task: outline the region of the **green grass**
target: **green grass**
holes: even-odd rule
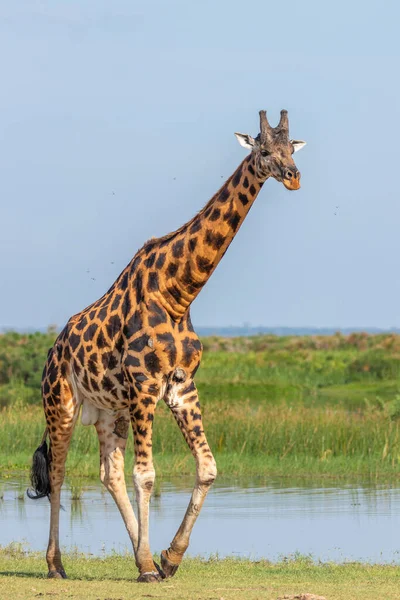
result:
[[[397,419],[393,420],[389,409],[366,406],[364,410],[350,411],[343,407],[332,407],[279,404],[275,405],[247,401],[227,403],[223,402],[205,404],[204,425],[216,458],[220,474],[228,476],[258,475],[299,476],[318,475],[334,477],[392,478],[400,476],[400,427]],[[29,469],[32,453],[39,443],[44,427],[42,408],[33,406],[3,408],[0,420],[0,464],[2,472]],[[154,451],[157,474],[165,477],[194,472],[194,461],[168,409],[161,402],[157,408],[154,426]],[[98,442],[94,428],[77,424],[68,458],[67,471],[69,476],[98,476]],[[126,470],[129,475],[132,468],[132,437],[128,443]]]
[[[185,559],[175,577],[158,584],[149,585],[136,583],[137,573],[132,556],[112,556],[104,558],[94,558],[79,554],[64,555],[64,565],[69,576],[69,580],[49,580],[45,579],[46,565],[43,554],[26,552],[14,545],[0,550],[0,596],[2,600],[28,600],[47,597],[95,600],[123,600],[153,598],[161,598],[177,600],[251,600],[266,599],[275,600],[288,594],[311,593],[323,596],[330,600],[382,600],[398,598],[400,582],[400,566],[383,566],[352,563],[343,565],[329,564],[315,564],[307,557],[295,556],[284,559],[277,563],[231,559],[220,560],[216,558],[202,560],[193,558]]]
[[[353,408],[363,406],[364,394],[368,397],[382,394],[386,397],[400,392],[400,336],[392,334],[369,335],[365,334],[353,334],[345,337],[339,334],[333,336],[279,337],[269,335],[244,338],[203,338],[204,352],[202,365],[195,379],[204,402],[224,400],[247,400],[275,403],[283,401],[310,403],[336,402],[335,388],[352,385],[351,401]],[[48,348],[54,343],[55,331],[44,334],[38,333],[25,335],[12,332],[0,335],[0,406],[12,405],[19,401],[30,404],[39,404],[41,375]],[[360,393],[355,392],[358,385]]]
[[[338,334],[333,336],[289,337],[264,336],[232,339],[205,338],[203,362],[196,377],[203,411],[205,430],[217,461],[220,474],[230,476],[254,475],[303,476],[313,475],[353,478],[395,478],[400,471],[400,336],[356,334],[344,336]],[[44,428],[40,394],[40,376],[47,349],[54,340],[54,331],[47,334],[24,335],[13,333],[0,335],[0,436],[0,468],[4,471],[29,469],[32,453],[39,444]],[[194,472],[193,460],[174,421],[164,403],[159,402],[154,425],[154,452],[157,471],[165,477]],[[68,475],[73,476],[98,476],[98,444],[94,428],[84,428],[79,424],[75,430],[68,460]],[[132,442],[130,438],[127,455],[127,474],[132,471]]]

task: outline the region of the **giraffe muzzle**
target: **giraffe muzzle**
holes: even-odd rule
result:
[[[300,184],[300,179],[301,175],[298,169],[288,168],[283,171],[282,181],[285,187],[289,190],[297,190],[301,187]]]

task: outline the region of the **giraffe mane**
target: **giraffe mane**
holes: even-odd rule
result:
[[[192,218],[177,229],[172,232],[161,237],[152,237],[144,243],[143,248],[165,242],[172,240],[176,236],[183,232],[186,228],[190,227],[197,218],[202,216],[206,211],[214,202],[221,192],[229,183],[233,176],[232,174],[224,183],[220,188],[210,199],[203,208],[198,211]],[[244,161],[243,161],[240,166],[241,167]]]
[[[177,229],[170,233],[160,237],[151,237],[144,243],[143,248],[145,248],[150,245],[154,245],[171,240],[183,231],[193,223],[195,219],[201,216],[207,209],[211,205],[214,200],[215,196],[213,196],[203,208],[198,212],[188,221]]]

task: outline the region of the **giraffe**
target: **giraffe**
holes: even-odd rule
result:
[[[65,464],[71,437],[80,411],[82,424],[95,426],[100,444],[100,479],[117,504],[132,544],[140,582],[158,582],[175,574],[188,547],[191,531],[217,473],[216,463],[205,435],[199,399],[194,379],[202,354],[202,345],[193,329],[190,317],[190,306],[214,271],[239,229],[264,183],[271,176],[289,189],[296,190],[300,187],[300,175],[291,155],[306,143],[289,139],[287,111],[282,110],[278,127],[270,127],[265,110],[260,112],[260,132],[256,138],[246,134],[235,133],[239,143],[251,152],[199,213],[177,230],[163,237],[147,241],[103,296],[79,313],[71,317],[49,351],[42,378],[42,391],[46,428],[40,445],[33,455],[30,498],[48,497],[50,501],[50,528],[47,552],[48,577],[65,578],[59,545],[60,494],[65,472]],[[149,503],[155,478],[152,451],[152,430],[156,405],[161,398],[168,405],[195,459],[197,476],[191,498],[182,522],[168,549],[161,552],[161,566],[154,562],[149,543]],[[124,476],[124,458],[130,424],[134,439],[134,460],[133,477],[137,506],[137,520],[128,496]]]

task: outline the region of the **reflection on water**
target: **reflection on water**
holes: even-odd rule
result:
[[[189,554],[207,556],[211,554],[240,556],[254,559],[263,557],[274,560],[298,552],[326,561],[358,560],[376,562],[400,562],[400,487],[385,485],[341,485],[324,482],[323,486],[314,481],[273,480],[263,481],[252,480],[241,482],[219,481],[210,492],[192,535]],[[61,498],[66,511],[61,511],[61,542],[64,548],[99,554],[112,551],[123,552],[130,549],[129,540],[119,513],[111,497],[101,486],[89,483],[83,487],[81,500],[73,500],[67,486]],[[0,504],[0,545],[6,545],[14,541],[26,541],[31,549],[45,550],[47,543],[49,511],[49,504],[46,499],[35,501],[21,498],[21,491],[28,483],[20,480],[0,480],[0,486],[5,492]],[[152,498],[150,530],[152,548],[157,551],[168,546],[182,519],[191,493],[191,479],[159,484],[159,495]]]

